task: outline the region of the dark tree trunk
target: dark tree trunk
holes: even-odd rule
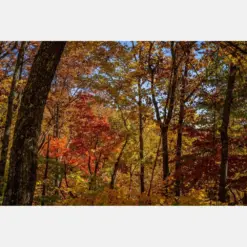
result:
[[[64,163],[64,177],[67,189],[68,188],[70,188],[67,178],[67,165],[68,164]],[[69,194],[72,198],[76,198],[76,196],[70,191],[69,190]]]
[[[8,105],[4,132],[2,140],[1,160],[0,161],[0,183],[3,178],[7,159],[8,150],[10,134],[10,130],[12,123],[13,114],[14,94],[15,89],[16,85],[18,72],[20,68],[22,59],[23,59],[25,47],[25,42],[21,42],[21,46],[18,54],[15,68],[12,81],[10,92],[8,98]]]
[[[244,191],[244,196],[242,200],[243,201],[243,205],[245,205],[246,207],[247,203],[247,193],[245,192]]]
[[[176,55],[176,43],[175,45],[173,41],[171,44],[172,62],[171,76],[170,83],[167,94],[167,98],[164,110],[164,115],[163,122],[162,122],[160,114],[158,105],[155,94],[154,83],[154,77],[155,69],[152,68],[149,58],[149,69],[151,73],[151,91],[152,99],[155,110],[156,117],[160,127],[162,142],[162,154],[163,180],[165,180],[169,175],[169,164],[168,141],[168,131],[170,122],[172,118],[174,105],[175,101],[175,95],[177,84],[177,79],[178,65]],[[152,45],[151,43],[149,51],[151,54]]]
[[[161,136],[162,150],[162,157],[163,175],[163,181],[169,175],[168,156],[168,135],[168,125],[166,126],[162,123],[159,110],[157,101],[155,96],[154,85],[154,74],[152,71],[151,76],[151,91],[153,104],[155,109],[156,117],[160,127]]]
[[[211,153],[216,154],[216,132],[217,128],[216,130],[217,125],[216,112],[216,101],[213,106],[214,110],[213,108],[213,120],[212,133],[213,137],[212,135],[212,142],[213,152]]]
[[[55,106],[54,115],[55,115],[54,118],[55,122],[54,127],[54,136],[55,138],[59,138],[59,103],[57,102]]]
[[[221,157],[220,180],[219,193],[219,200],[222,202],[226,202],[226,184],[227,180],[228,162],[228,128],[230,115],[230,111],[233,98],[233,93],[235,81],[236,76],[237,68],[235,65],[231,64],[230,63],[229,76],[226,95],[223,111],[221,131],[221,142],[222,146]]]
[[[163,170],[163,180],[165,180],[169,175],[169,162],[168,145],[168,126],[165,127],[164,124],[161,129],[162,143],[162,154],[163,160],[162,164]]]
[[[142,88],[141,90],[142,82],[141,84],[142,80],[141,77],[137,76],[138,82],[138,102],[139,128],[139,152],[140,170],[140,190],[141,194],[145,192],[145,170],[143,161],[144,157],[144,150],[143,131],[143,122],[142,103]],[[135,61],[139,63],[139,65],[141,65],[142,57],[142,50],[140,47],[139,52],[139,60],[136,55],[134,55]],[[133,47],[134,49],[134,42],[132,42]],[[152,49],[152,44],[150,48]]]
[[[92,175],[91,164],[91,157],[89,153],[88,164],[88,168],[90,175]]]
[[[177,84],[177,79],[178,67],[177,63],[176,44],[175,45],[173,41],[171,45],[172,61],[171,86],[168,90],[168,95],[166,105],[164,111],[164,122],[162,128],[162,133],[161,131],[163,138],[162,142],[163,150],[163,180],[166,180],[170,173],[169,172],[169,162],[168,141],[168,131],[171,119],[172,119],[173,112],[175,100],[175,95]],[[168,105],[168,110],[167,108]]]
[[[156,153],[156,155],[153,166],[152,171],[152,172],[150,180],[150,184],[148,192],[148,196],[150,196],[152,188],[153,181],[155,169],[157,165],[157,162],[160,148],[161,140],[161,138],[160,138],[158,146]]]
[[[59,103],[57,102],[54,109],[54,133],[53,135],[55,138],[59,138]],[[59,163],[58,165],[58,159],[56,156],[56,159],[55,176],[54,183],[55,187],[58,188],[59,188],[60,184],[62,180],[61,173],[61,167]],[[56,195],[60,194],[58,193],[60,192],[56,189],[55,192]],[[58,152],[58,150],[55,151]]]
[[[184,75],[182,78],[181,82],[180,93],[180,101],[179,118],[177,134],[177,138],[176,155],[176,167],[175,167],[177,175],[176,179],[175,194],[175,195],[179,197],[180,195],[181,174],[180,168],[181,166],[182,144],[182,137],[183,125],[185,113],[185,88],[188,71],[187,64],[185,66]]]
[[[129,138],[127,135],[124,145],[123,144],[122,148],[118,156],[117,160],[114,165],[114,169],[111,177],[110,188],[110,189],[114,189],[115,182],[118,169],[119,169],[119,164],[125,148],[128,142]]]
[[[143,133],[143,120],[142,107],[142,103],[141,86],[141,80],[139,80],[138,83],[138,101],[139,119],[139,149],[140,167],[140,189],[141,193],[144,193],[145,189],[144,178],[144,165],[143,161],[144,155],[144,150]]]
[[[48,176],[49,160],[49,153],[50,141],[50,137],[48,134],[47,148],[46,159],[46,163],[44,175],[43,179],[42,192],[42,196],[41,205],[44,205],[45,203],[46,187],[47,180]]]
[[[97,175],[99,168],[100,161],[101,157],[102,154],[100,152],[98,159],[96,159],[95,163],[95,167],[93,175],[92,174],[91,179],[89,185],[89,190],[96,190],[97,186]]]
[[[136,167],[135,165],[132,170],[132,165],[132,163],[130,166],[129,176],[130,174],[129,181],[129,193],[128,198],[131,198],[132,186],[134,173],[136,168]]]
[[[10,160],[7,184],[2,205],[30,205],[32,204],[36,181],[38,141],[41,129],[41,121],[42,123],[44,109],[53,78],[58,64],[65,46],[66,42],[42,42],[38,52],[35,57],[27,83],[21,101],[21,103],[16,122],[12,150],[11,148]]]

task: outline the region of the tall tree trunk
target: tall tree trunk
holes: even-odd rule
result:
[[[145,170],[143,161],[144,157],[144,150],[143,131],[143,123],[142,104],[142,94],[141,85],[142,80],[141,77],[138,76],[138,100],[139,126],[139,152],[140,170],[140,190],[141,194],[144,193],[145,189]],[[138,58],[136,57],[138,56],[134,55],[135,61],[139,63],[139,65],[141,65],[142,55],[142,49],[140,48]],[[132,42],[133,49],[135,47],[134,42]],[[150,48],[150,53],[153,45],[151,45]],[[149,64],[150,66],[150,62],[149,60]]]
[[[169,175],[169,164],[168,141],[168,131],[171,119],[172,119],[173,111],[175,100],[175,95],[177,84],[177,77],[178,67],[177,56],[176,45],[178,45],[173,43],[175,42],[171,42],[172,63],[171,74],[170,83],[167,94],[167,98],[166,103],[164,109],[164,115],[163,122],[162,122],[159,110],[157,101],[155,96],[154,83],[154,76],[155,70],[151,65],[150,58],[151,50],[153,45],[151,44],[149,50],[149,69],[151,73],[151,92],[153,104],[155,109],[156,117],[160,127],[162,142],[162,155],[163,161],[162,159],[163,173],[163,180],[167,180],[166,179]]]
[[[178,70],[176,48],[177,44],[174,44],[174,42],[171,42],[172,63],[171,83],[170,86],[168,90],[168,95],[166,105],[164,109],[164,120],[162,128],[162,134],[163,138],[162,142],[163,150],[163,180],[167,180],[166,179],[169,175],[169,162],[168,141],[168,131],[171,119],[172,119],[173,112],[175,100],[175,95],[177,84],[177,78]],[[168,105],[168,110],[167,108]]]
[[[168,153],[168,128],[171,116],[171,107],[169,107],[169,113],[167,118],[166,115],[166,108],[165,106],[164,113],[164,121],[162,122],[160,113],[158,103],[156,99],[155,86],[154,88],[155,78],[155,74],[156,68],[152,67],[150,56],[151,58],[151,52],[153,45],[152,41],[150,44],[149,51],[149,58],[148,62],[149,66],[149,70],[151,75],[151,81],[150,79],[151,85],[151,92],[152,100],[154,107],[156,117],[159,124],[161,134],[162,150],[162,157],[163,175],[163,179],[164,181],[169,174],[169,170],[168,161],[169,160]],[[171,91],[170,93],[171,86],[168,90],[168,95],[166,103],[166,107],[168,105],[170,98]],[[172,68],[172,77],[173,75],[173,70]],[[174,63],[174,58],[173,60],[173,65]],[[171,82],[173,77],[172,78],[171,76]],[[174,89],[174,86],[171,88]]]
[[[10,155],[10,160],[7,184],[6,189],[4,194],[3,205],[30,205],[32,204],[36,181],[37,158],[38,144],[38,138],[40,134],[44,109],[48,95],[55,72],[65,46],[66,42],[42,42],[33,63],[29,77],[22,97],[15,127],[13,142]]]
[[[179,197],[180,195],[181,174],[180,168],[181,166],[182,144],[182,137],[183,125],[185,113],[185,88],[187,77],[188,71],[187,64],[186,62],[185,67],[184,74],[181,81],[180,90],[180,101],[179,118],[177,134],[177,138],[176,155],[176,167],[175,167],[177,175],[176,180],[175,191],[175,195]]]
[[[44,175],[43,179],[42,192],[42,196],[41,205],[44,205],[45,203],[46,187],[47,180],[48,176],[49,160],[49,155],[50,141],[50,137],[48,134],[47,148],[46,159],[46,163]]]
[[[163,174],[163,181],[169,175],[168,158],[168,139],[167,141],[168,135],[167,137],[168,131],[168,125],[165,127],[164,123],[162,123],[159,110],[157,101],[155,96],[154,83],[154,73],[151,69],[151,90],[152,100],[154,107],[157,120],[159,124],[161,136],[162,150],[162,156]]]
[[[139,119],[139,149],[140,167],[140,189],[141,193],[144,193],[145,189],[144,178],[144,165],[143,161],[144,157],[144,150],[143,133],[143,120],[142,107],[142,103],[141,86],[141,80],[139,80],[138,83],[138,101]]]
[[[125,148],[128,142],[129,138],[129,136],[127,136],[124,144],[123,145],[121,150],[118,156],[117,160],[114,165],[114,169],[111,177],[110,188],[110,189],[114,189],[115,182],[117,173],[119,166],[120,161],[123,154]]]
[[[25,47],[26,42],[21,42],[21,46],[18,54],[15,68],[13,76],[12,81],[10,92],[8,98],[8,105],[4,132],[2,140],[1,160],[0,161],[0,183],[3,178],[7,159],[8,150],[10,134],[10,130],[12,123],[13,114],[14,94],[15,89],[16,85],[18,72],[20,68],[22,59],[23,59]]]
[[[130,167],[129,176],[130,174],[129,179],[129,193],[128,198],[131,198],[132,186],[134,173],[136,168],[136,166],[133,167],[133,170],[132,168],[132,164],[130,164]]]
[[[55,120],[54,129],[54,136],[55,138],[59,138],[59,104],[57,101],[55,106],[54,113],[54,122]],[[61,168],[59,163],[58,165],[58,159],[56,156],[56,160],[55,175],[54,184],[57,189],[58,187],[59,188],[60,183],[62,179],[61,174]],[[58,193],[60,192],[56,189],[55,192],[56,195],[60,194]],[[55,151],[58,152],[58,151],[59,150]]]
[[[97,175],[99,168],[100,161],[102,153],[100,151],[99,156],[95,161],[95,167],[94,172],[91,178],[89,185],[89,190],[96,190],[97,186]]]
[[[214,102],[213,107],[213,119],[212,134],[212,142],[213,152],[211,153],[216,154],[216,132],[217,128],[216,130],[217,126],[216,111],[216,106],[217,106],[216,102]]]
[[[157,165],[157,163],[159,152],[161,141],[161,137],[159,140],[158,147],[156,152],[156,156],[154,162],[152,170],[152,172],[150,180],[150,184],[148,192],[148,196],[150,196],[152,188],[153,181],[155,169]]]
[[[89,152],[88,163],[88,169],[91,177],[92,174],[91,163],[91,157]]]
[[[70,188],[67,178],[67,165],[68,164],[64,163],[64,177],[67,189],[68,188]],[[70,191],[69,190],[69,194],[72,198],[76,198],[76,196]]]
[[[169,162],[168,145],[168,126],[165,127],[164,124],[161,129],[162,143],[162,156],[163,160],[162,164],[163,170],[163,180],[167,180],[166,179],[169,175]]]
[[[226,95],[223,111],[221,131],[221,142],[222,146],[221,157],[220,180],[219,193],[219,200],[222,202],[226,202],[226,184],[227,180],[228,164],[228,129],[230,114],[231,106],[233,98],[233,92],[235,81],[237,69],[236,65],[230,63],[229,76]]]

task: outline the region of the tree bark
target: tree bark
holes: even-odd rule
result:
[[[13,145],[11,150],[8,177],[6,189],[4,194],[3,205],[30,205],[32,204],[36,181],[37,158],[38,144],[38,138],[40,134],[44,109],[48,95],[55,72],[65,46],[66,42],[42,42],[38,52],[35,57],[27,83],[21,101],[21,103],[16,122],[13,141]]]
[[[228,130],[230,115],[231,108],[233,97],[233,93],[236,75],[237,69],[236,65],[230,63],[229,76],[226,95],[226,96],[224,104],[222,120],[221,133],[221,142],[222,146],[221,155],[220,179],[219,192],[219,199],[222,203],[226,202],[226,184],[227,180],[228,164]]]
[[[64,163],[64,177],[67,189],[68,188],[70,188],[67,178],[67,165],[68,164]],[[70,191],[69,190],[69,194],[72,198],[76,198],[76,196]]]
[[[50,141],[50,137],[48,134],[47,148],[46,159],[46,163],[44,175],[43,179],[42,192],[42,196],[41,205],[44,205],[45,203],[46,187],[46,182],[48,181],[46,181],[48,177],[49,159],[49,153]]]
[[[127,135],[124,145],[123,143],[123,145],[121,150],[118,156],[117,160],[114,165],[114,169],[111,177],[110,188],[110,189],[114,189],[115,182],[117,173],[119,166],[120,161],[123,154],[125,148],[128,142],[129,138]]]
[[[173,112],[175,100],[175,95],[177,84],[177,79],[178,67],[177,63],[176,44],[175,45],[173,41],[171,44],[172,62],[171,84],[171,86],[168,90],[168,95],[166,105],[164,111],[164,121],[162,129],[162,134],[163,138],[162,142],[163,150],[163,180],[166,180],[170,173],[169,170],[169,163],[168,142],[168,131],[171,119],[172,119]],[[166,108],[168,105],[168,111]]]
[[[155,110],[156,117],[160,127],[162,142],[162,156],[163,176],[163,180],[167,180],[166,179],[169,175],[169,164],[168,141],[168,131],[170,122],[172,118],[174,105],[175,101],[175,95],[177,84],[177,80],[178,64],[177,59],[176,44],[173,43],[175,42],[171,42],[172,63],[171,74],[170,85],[168,89],[166,103],[164,109],[164,115],[163,120],[162,122],[161,118],[158,105],[155,94],[154,85],[155,68],[152,67],[150,60],[151,54],[152,44],[150,45],[149,54],[149,69],[151,73],[151,91],[152,99]]]
[[[175,167],[177,175],[176,180],[175,191],[175,195],[179,197],[180,195],[181,174],[180,169],[181,165],[182,145],[182,135],[183,127],[185,112],[185,88],[187,77],[188,71],[187,64],[185,64],[185,67],[184,74],[181,81],[180,96],[180,103],[179,118],[177,134],[177,138],[176,155],[176,167]]]
[[[59,104],[60,103],[56,102],[54,110],[54,132],[53,136],[58,139],[59,137]],[[58,188],[62,180],[61,171],[61,167],[59,163],[58,164],[58,159],[56,156],[56,159],[55,176],[54,183],[55,187]],[[56,188],[55,192],[56,196],[57,194],[58,196],[59,192]],[[55,151],[58,152],[58,150]]]
[[[159,140],[158,147],[156,152],[156,156],[154,162],[152,170],[152,172],[150,180],[150,184],[148,192],[148,196],[152,195],[151,194],[152,187],[154,175],[155,169],[157,165],[157,162],[160,148],[161,138]]]
[[[4,175],[5,168],[7,159],[9,143],[10,133],[10,129],[12,124],[13,112],[14,97],[16,84],[17,80],[17,75],[20,68],[22,59],[24,55],[25,45],[26,42],[21,42],[21,46],[18,54],[15,68],[13,76],[12,81],[10,92],[8,98],[8,105],[6,118],[4,132],[2,140],[1,160],[0,161],[0,181],[1,181]]]
[[[145,192],[145,170],[143,161],[144,157],[144,150],[143,131],[143,123],[142,104],[142,100],[141,81],[142,81],[141,77],[138,76],[138,102],[139,128],[139,152],[140,170],[140,190],[141,194]],[[139,65],[141,65],[142,55],[142,49],[139,49],[139,60],[137,57],[135,53],[134,57],[136,62],[140,61],[139,62]],[[132,42],[132,45],[134,49],[134,42]],[[151,44],[150,48],[150,52],[151,52],[152,46]],[[150,66],[150,62],[149,60],[149,64]]]
[[[143,160],[144,158],[144,150],[143,133],[143,120],[142,107],[142,103],[141,86],[141,80],[139,80],[138,83],[138,102],[139,120],[139,149],[140,167],[140,189],[141,193],[144,193],[145,189],[144,176],[144,174],[145,176],[144,171],[145,173]]]

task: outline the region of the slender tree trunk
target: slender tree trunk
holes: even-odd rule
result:
[[[164,123],[162,123],[159,110],[157,101],[155,96],[154,83],[154,74],[152,70],[151,73],[151,91],[152,99],[155,110],[157,120],[159,124],[161,136],[162,148],[162,157],[163,175],[163,179],[164,181],[169,174],[168,158],[168,125],[165,126]]]
[[[150,180],[150,184],[148,192],[148,196],[150,196],[152,188],[153,181],[154,175],[155,170],[157,163],[159,152],[161,142],[161,138],[160,138],[158,146],[156,153],[156,155],[153,166],[152,171],[152,172]]]
[[[59,103],[57,102],[55,106],[54,113],[54,122],[55,120],[54,129],[54,136],[55,138],[59,138]],[[58,159],[56,156],[56,162],[55,173],[55,177],[54,184],[56,188],[59,188],[59,186],[61,182],[62,178],[61,177],[61,168],[59,163],[58,165]],[[56,196],[57,195],[59,194],[59,193],[57,189],[55,191]],[[58,150],[57,151],[58,153]]]
[[[55,108],[55,116],[54,120],[55,118],[54,133],[54,137],[59,138],[59,104],[57,101]]]
[[[133,175],[134,174],[130,173],[129,186],[129,198],[131,197],[132,185],[133,179]]]
[[[6,189],[4,194],[3,205],[30,205],[32,204],[36,181],[37,158],[38,144],[38,138],[40,134],[44,109],[53,78],[58,64],[65,46],[66,42],[42,42],[38,52],[35,57],[27,83],[21,101],[21,103],[16,122],[12,148],[10,155],[10,160],[7,184]]]
[[[144,193],[145,189],[144,176],[144,165],[143,161],[144,157],[144,150],[143,133],[143,120],[142,107],[142,103],[141,86],[141,80],[139,80],[138,83],[138,101],[139,119],[139,149],[140,167],[140,189],[141,193]]]
[[[114,169],[111,177],[110,188],[110,189],[114,189],[115,182],[117,173],[119,166],[120,161],[123,154],[125,148],[128,142],[129,138],[129,136],[127,136],[124,144],[123,145],[121,150],[118,156],[117,160],[114,165]]]
[[[247,193],[245,191],[244,193],[244,197],[242,199],[243,205],[245,205],[246,207],[247,203]]]
[[[70,188],[67,178],[67,165],[68,164],[64,163],[64,177],[67,189],[68,188]],[[76,198],[76,196],[70,191],[69,190],[69,194],[72,198]]]
[[[142,95],[141,84],[142,80],[141,77],[138,77],[138,102],[139,120],[139,151],[140,169],[140,190],[141,194],[145,192],[145,170],[143,161],[144,157],[144,150],[143,131],[143,123],[142,104]],[[139,52],[139,60],[135,54],[134,56],[136,63],[138,60],[139,64],[140,65],[141,65],[142,55],[142,50],[140,47]],[[134,42],[132,42],[132,45],[134,49]],[[152,46],[149,48],[151,48],[150,51],[151,53]],[[149,60],[149,64],[150,66],[150,62]]]
[[[226,184],[227,180],[228,164],[228,128],[230,115],[230,111],[233,98],[233,93],[236,75],[237,69],[236,65],[230,64],[229,76],[226,95],[223,111],[221,131],[221,142],[222,146],[221,157],[220,180],[219,193],[219,200],[222,202],[226,202]]]
[[[0,161],[0,183],[3,178],[7,159],[9,143],[10,134],[10,130],[12,123],[13,114],[14,94],[15,89],[16,85],[18,72],[20,68],[22,59],[23,59],[25,47],[25,42],[21,42],[21,46],[18,54],[15,68],[13,76],[12,81],[10,92],[8,98],[8,105],[4,132],[2,140],[1,160]]]
[[[215,73],[216,81],[216,90],[215,95],[216,95],[213,99],[213,123],[212,130],[213,134],[212,139],[212,151],[213,155],[216,155],[217,151],[216,144],[216,140],[217,122],[217,97],[219,89],[218,87],[219,83],[218,67],[220,62],[219,59],[219,50],[217,50],[216,67]],[[214,163],[216,162],[214,159]]]
[[[91,177],[92,174],[91,165],[91,157],[89,153],[88,162],[88,169]]]
[[[173,112],[175,101],[175,95],[177,84],[177,75],[178,71],[177,60],[177,55],[174,47],[174,43],[173,41],[171,46],[172,60],[172,69],[171,82],[171,86],[168,91],[168,96],[166,104],[164,111],[164,123],[162,128],[163,142],[162,140],[163,152],[163,180],[166,180],[170,173],[169,170],[169,162],[168,141],[168,131],[171,119],[172,119]],[[166,106],[168,106],[168,110],[167,111]]]
[[[217,125],[215,124],[217,124],[216,119],[216,103],[214,103],[213,116],[213,123],[212,130],[213,134],[212,139],[213,152],[215,155],[216,151],[216,129]]]
[[[163,160],[162,164],[163,168],[163,180],[167,180],[166,179],[169,175],[169,162],[168,145],[168,126],[162,126],[161,132],[162,138],[162,154]]]
[[[162,160],[163,172],[163,180],[167,180],[166,179],[169,175],[169,162],[168,141],[168,131],[170,122],[172,118],[174,105],[175,101],[175,95],[177,84],[177,75],[178,69],[177,56],[176,51],[174,47],[174,42],[172,42],[171,45],[172,60],[172,64],[170,84],[167,94],[167,98],[164,110],[164,114],[163,123],[161,119],[157,101],[156,100],[154,86],[154,72],[155,72],[149,64],[149,68],[151,73],[151,89],[152,99],[155,110],[157,120],[160,126],[162,142],[162,154],[163,162]],[[151,53],[151,49],[150,47],[150,51]]]
[[[171,76],[172,87],[169,87],[168,91],[168,95],[166,103],[166,106],[169,104],[168,114],[166,114],[166,107],[164,109],[164,121],[162,122],[159,109],[158,103],[156,99],[156,95],[154,86],[155,80],[155,73],[156,69],[153,68],[151,64],[151,59],[150,61],[152,46],[153,48],[153,43],[150,44],[149,53],[149,62],[148,60],[150,75],[151,73],[151,89],[152,101],[154,106],[156,117],[160,127],[162,146],[162,156],[163,176],[163,180],[164,180],[168,177],[169,173],[169,169],[168,160],[169,160],[168,153],[168,127],[172,116],[173,104],[172,99],[173,101],[176,87],[176,82],[177,81],[173,80],[174,68],[172,68],[172,77]],[[174,52],[172,52],[173,62],[172,67],[174,66]]]
[[[48,176],[49,160],[49,156],[50,140],[50,136],[48,135],[47,149],[46,158],[46,163],[44,175],[43,180],[42,192],[42,196],[41,205],[44,205],[45,203],[46,187],[47,180]]]
[[[178,198],[180,195],[180,191],[181,177],[181,173],[180,169],[181,165],[182,145],[182,137],[183,125],[185,113],[185,88],[187,76],[188,71],[187,64],[185,64],[185,68],[184,75],[182,78],[181,82],[180,95],[180,103],[179,118],[177,136],[176,156],[176,167],[175,167],[177,175],[176,180],[175,190],[175,194]]]
[[[99,167],[101,156],[102,155],[100,152],[98,159],[96,159],[95,163],[95,167],[93,175],[91,178],[89,186],[89,190],[96,190],[97,186],[97,175]]]
[[[130,166],[130,171],[129,176],[130,174],[129,181],[129,193],[128,198],[131,198],[132,186],[133,181],[133,177],[136,167],[134,166],[133,170],[132,167],[132,163]]]
[[[164,123],[161,122],[160,113],[159,113],[157,101],[156,101],[154,93],[153,84],[151,84],[152,96],[153,103],[155,108],[156,116],[157,119],[159,123],[161,137],[162,149],[162,160],[163,176],[163,180],[164,180],[168,177],[169,173],[169,167],[168,163],[169,159],[168,154],[168,126],[165,126]]]

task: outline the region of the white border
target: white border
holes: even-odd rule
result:
[[[104,246],[113,247],[117,246],[121,247],[132,246],[178,246],[202,247],[217,246],[242,246],[245,242],[246,234],[246,230],[244,226],[247,219],[246,208],[242,207],[159,207],[154,206],[150,207],[113,207],[109,206],[103,207],[71,207],[27,207],[0,207],[0,213],[1,225],[0,223],[1,242],[8,245],[2,246],[24,246],[28,247],[51,246]]]
[[[0,16],[1,29],[0,32],[0,40],[123,40],[121,41],[130,40],[247,40],[246,23],[246,0],[209,0],[205,1],[199,0],[87,0],[20,0],[12,0],[6,1],[2,0],[0,6],[1,11]]]
[[[0,40],[121,40],[247,40],[246,21],[246,1],[242,0],[209,0],[205,1],[197,0],[121,0],[68,0],[12,0],[6,1],[2,0],[0,4]],[[210,247],[215,246],[242,246],[245,242],[245,224],[247,220],[246,207],[156,207],[151,207],[12,207],[0,207],[0,222],[1,244],[5,246],[43,246],[109,246],[170,246]]]

